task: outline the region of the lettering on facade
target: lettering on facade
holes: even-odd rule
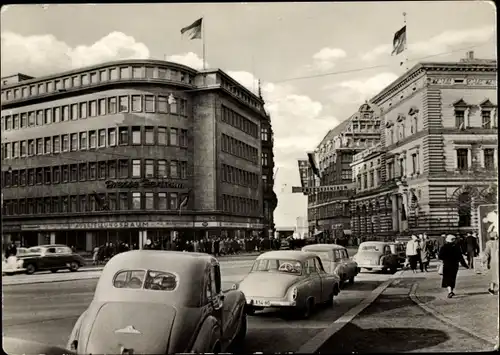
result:
[[[292,187],[292,193],[310,193],[325,192],[340,191],[351,190],[355,188],[355,184],[345,184],[341,185],[331,185],[327,186],[309,187]]]
[[[120,188],[124,189],[147,188],[160,188],[183,189],[185,184],[175,182],[168,180],[155,180],[143,179],[141,180],[109,180],[105,181],[106,188],[111,189]]]

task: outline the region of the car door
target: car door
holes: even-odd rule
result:
[[[384,258],[383,259],[383,265],[386,266],[390,266],[392,261],[392,253],[391,249],[389,245],[385,245],[383,251]]]
[[[347,259],[347,254],[344,249],[340,249],[338,250],[339,254],[339,260],[338,262],[342,270],[342,271],[346,278],[347,280],[350,276],[351,272],[348,258]]]
[[[56,264],[57,259],[56,252],[56,248],[54,247],[49,247],[42,250],[42,254],[39,260],[39,268],[42,269],[49,269],[55,266]]]
[[[71,249],[67,247],[56,247],[56,258],[55,258],[53,267],[57,267],[62,268],[67,266],[65,265],[71,263]]]
[[[314,258],[308,258],[305,263],[305,272],[308,277],[309,291],[309,295],[314,297],[317,303],[322,302],[322,279],[316,267],[315,263]]]
[[[340,276],[342,275],[344,271],[342,266],[341,259],[340,251],[338,249],[334,249],[336,250],[333,250],[333,270]]]
[[[322,302],[326,301],[329,297],[330,292],[332,288],[330,287],[329,286],[330,282],[329,281],[331,277],[324,269],[321,259],[317,257],[318,258],[314,258],[315,266],[321,280],[321,291],[322,295],[321,298],[321,302]]]

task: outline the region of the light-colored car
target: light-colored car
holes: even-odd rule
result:
[[[370,270],[377,270],[385,272],[385,271],[389,270],[393,273],[395,273],[400,265],[399,257],[391,251],[391,246],[395,243],[378,241],[368,241],[360,244],[357,252],[352,259],[358,263],[358,267]]]
[[[348,282],[353,284],[356,276],[360,270],[357,263],[349,258],[347,249],[341,245],[333,244],[314,244],[303,247],[301,251],[316,253],[320,258],[324,268],[327,273],[335,274],[339,276],[342,283]]]
[[[57,355],[69,355],[74,353],[67,350],[61,347],[46,344],[23,339],[8,337],[3,337],[3,349],[6,354],[34,354]]]
[[[92,302],[87,309],[78,319],[68,341],[67,348],[80,354],[153,354],[192,353],[219,353],[238,348],[244,343],[247,327],[245,309],[246,305],[243,293],[233,289],[223,293],[219,262],[212,255],[197,253],[151,250],[134,250],[116,255],[105,266],[98,282]]]
[[[260,255],[254,263],[250,272],[240,283],[238,289],[244,292],[248,308],[247,312],[252,314],[257,310],[272,307],[292,310],[304,318],[308,318],[316,305],[324,303],[333,304],[333,298],[340,293],[340,278],[336,275],[325,272],[321,260],[316,254],[300,251],[271,251]]]

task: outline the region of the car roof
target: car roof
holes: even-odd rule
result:
[[[390,244],[390,242],[378,241],[366,241],[364,242],[363,242],[359,245],[366,244],[379,244],[381,245]]]
[[[322,251],[337,250],[341,250],[346,249],[346,248],[340,245],[334,244],[310,244],[312,245],[307,245],[302,248],[302,250],[307,251],[311,251],[315,250]]]
[[[290,259],[300,261],[304,261],[309,258],[312,257],[316,257],[317,255],[313,253],[304,251],[292,250],[281,250],[279,251],[272,251],[261,254],[257,259],[257,260],[264,259],[279,259],[281,258],[286,259]]]
[[[70,248],[66,245],[60,244],[47,244],[45,245],[41,245],[35,246],[32,248],[37,247],[49,248],[52,247],[63,247]]]

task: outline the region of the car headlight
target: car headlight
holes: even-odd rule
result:
[[[292,298],[292,300],[296,300],[297,298],[298,293],[298,289],[295,287],[292,288],[292,294],[291,292]]]

